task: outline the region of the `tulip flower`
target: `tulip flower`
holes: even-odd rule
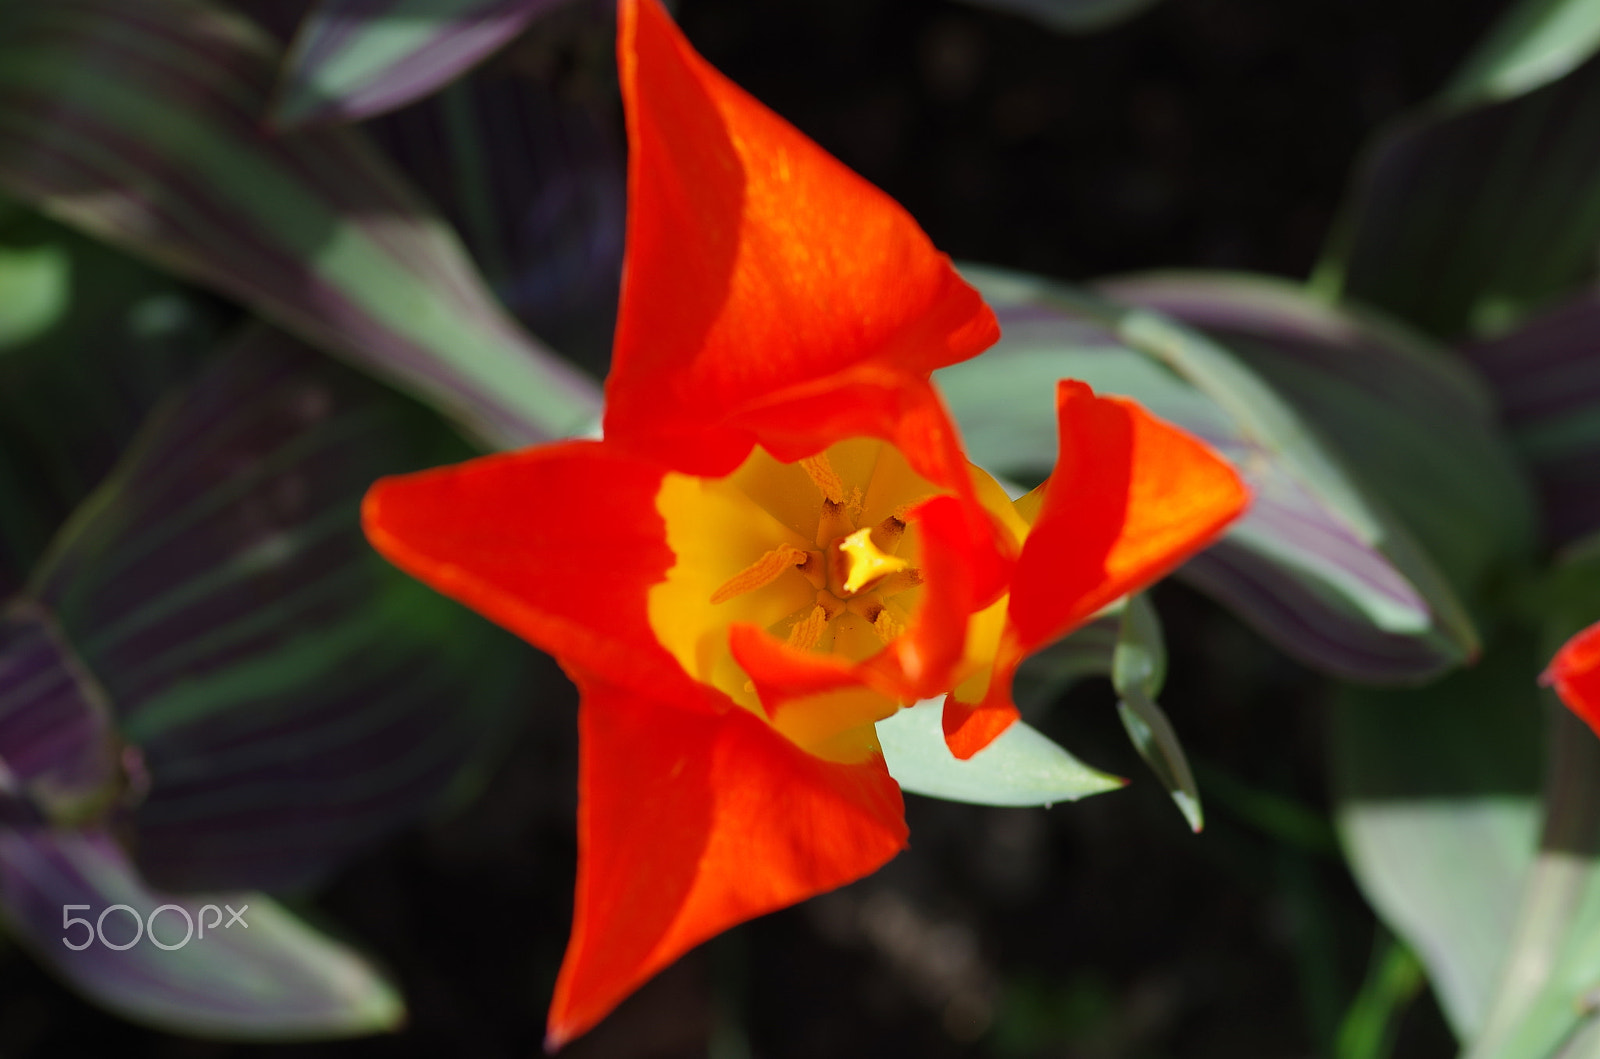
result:
[[[1541,683],[1552,686],[1564,704],[1600,735],[1600,622],[1572,637],[1560,650],[1540,678]]]
[[[557,443],[376,483],[363,510],[369,540],[393,563],[554,654],[580,689],[579,865],[573,930],[549,1015],[552,1048],[591,1027],[633,989],[695,945],[732,925],[865,876],[894,856],[907,841],[900,790],[885,769],[874,725],[903,706],[946,693],[945,731],[952,754],[971,757],[1015,719],[1010,680],[1019,661],[1206,546],[1244,506],[1247,494],[1234,472],[1202,444],[1123,400],[1099,398],[1078,382],[1059,386],[1060,463],[1046,484],[1014,503],[993,479],[964,460],[958,434],[929,378],[932,370],[976,355],[998,337],[994,316],[903,210],[735,86],[696,55],[655,0],[619,3],[619,61],[630,146],[626,261],[601,440]]]

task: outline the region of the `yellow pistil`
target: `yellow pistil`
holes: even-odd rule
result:
[[[810,553],[786,544],[782,544],[768,552],[751,565],[721,585],[710,597],[711,604],[720,604],[770,584],[790,569],[803,566],[807,563]]]
[[[883,577],[906,570],[910,565],[906,560],[881,552],[872,539],[870,528],[858,530],[838,541],[837,547],[844,556],[846,564],[846,577],[842,587],[846,593],[854,593]]]

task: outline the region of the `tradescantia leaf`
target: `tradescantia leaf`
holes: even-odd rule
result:
[[[967,2],[1025,15],[1055,30],[1072,33],[1090,32],[1102,29],[1136,15],[1155,4],[1158,0],[967,0]]]
[[[609,59],[615,28],[610,12],[586,5],[536,23],[503,62],[478,71],[425,100],[363,126],[455,226],[498,297],[530,330],[599,375],[608,363],[621,274],[626,200],[626,154],[614,99],[615,70]],[[521,50],[607,56],[607,60],[562,65],[559,78],[522,59]]]
[[[139,867],[153,884],[172,888],[295,887],[313,882],[344,859],[413,820],[477,773],[515,716],[525,652],[519,642],[395,571],[371,551],[358,528],[359,499],[376,476],[459,459],[465,450],[436,419],[404,399],[272,330],[249,332],[141,434],[129,455],[71,520],[31,582],[29,596],[104,690],[134,774],[148,775],[130,811]]]
[[[1417,115],[1397,126],[1378,143],[1361,170],[1315,282],[1322,293],[1349,297],[1378,307],[1438,337],[1451,340],[1487,337],[1503,332],[1533,312],[1593,280],[1600,227],[1600,142],[1591,134],[1600,111],[1600,58],[1590,58],[1567,75],[1514,99],[1460,113]]]
[[[1589,58],[1600,45],[1600,4],[1593,0],[1522,0],[1509,8],[1463,64],[1439,98],[1447,107],[1460,108],[1510,98],[1540,87],[1568,73]]]
[[[289,128],[315,122],[355,121],[394,109],[437,90],[516,36],[535,16],[565,0],[321,0],[304,19],[285,60],[272,120],[280,127]]]
[[[72,656],[59,631],[38,608],[19,603],[0,611],[0,822],[0,826],[20,821],[78,824],[95,819],[118,795],[121,776],[109,705],[79,660]]]
[[[51,4],[0,4],[0,187],[66,222],[237,298],[283,327],[423,396],[493,445],[519,445],[563,435],[595,417],[598,387],[530,339],[492,300],[454,236],[356,130],[341,127],[274,136],[261,123],[278,58],[277,45],[244,18],[199,0],[152,0],[134,6],[110,0],[60,0]]]
[[[398,1028],[405,1015],[396,990],[355,952],[313,930],[266,895],[251,892],[177,896],[155,893],[144,886],[113,839],[103,831],[62,832],[32,827],[0,829],[0,911],[14,936],[76,989],[128,1019],[170,1031],[231,1039],[284,1040],[366,1034]],[[113,949],[99,941],[77,949],[97,921],[111,945],[125,945],[134,937],[133,916],[139,916],[142,936],[127,948]],[[197,936],[185,941],[185,916]],[[65,918],[87,919],[90,925],[65,924]],[[243,917],[236,923],[223,906]]]
[[[190,377],[204,354],[213,347],[219,322],[217,309],[163,274],[28,211],[16,208],[0,214],[0,253],[51,263],[70,292],[71,312],[57,313],[39,330],[0,339],[0,521],[0,600],[16,591],[67,515],[99,483],[154,406]]]
[[[1595,335],[1600,332],[1600,292],[1589,290],[1496,339],[1467,347],[1463,352],[1488,378],[1499,401],[1511,439],[1538,487],[1548,538],[1555,544],[1566,544],[1600,530],[1600,360],[1595,357]]]
[[[1133,312],[1032,277],[969,267],[963,270],[999,314],[1004,337],[980,359],[942,370],[938,377],[976,463],[1017,478],[1042,478],[1056,460],[1055,417],[1048,397],[1059,377],[1081,378],[1103,392],[1126,395],[1211,444],[1242,472],[1254,492],[1252,507],[1219,543],[1186,564],[1178,574],[1221,599],[1269,639],[1312,666],[1355,679],[1383,682],[1418,680],[1452,667],[1471,654],[1477,640],[1452,591],[1402,529],[1357,486],[1319,434],[1247,364],[1203,336],[1147,311]]]
[[[1352,871],[1374,910],[1423,960],[1443,1012],[1462,1041],[1473,1039],[1482,1027],[1501,974],[1523,886],[1537,847],[1541,711],[1532,679],[1538,661],[1527,643],[1494,643],[1478,665],[1423,689],[1401,692],[1343,687],[1331,712],[1330,758],[1337,827]]]
[[[1158,616],[1148,600],[1141,594],[1130,597],[1124,610],[1110,677],[1119,697],[1118,713],[1135,747],[1165,787],[1192,830],[1199,833],[1203,827],[1203,813],[1194,776],[1173,726],[1156,701],[1165,677],[1166,654]]]
[[[1497,409],[1483,380],[1458,359],[1371,313],[1328,306],[1296,285],[1270,278],[1236,274],[1174,272],[1122,277],[1096,285],[1098,290],[1119,303],[1154,309],[1212,336],[1267,383],[1328,441],[1360,480],[1409,531],[1459,595],[1472,599],[1488,579],[1531,554],[1534,538],[1532,492],[1498,423]]]

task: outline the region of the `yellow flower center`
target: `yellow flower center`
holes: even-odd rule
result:
[[[904,633],[923,597],[918,528],[907,512],[940,490],[912,470],[898,448],[874,439],[852,439],[797,463],[780,463],[758,447],[733,474],[715,479],[668,473],[656,498],[676,564],[648,594],[649,621],[658,638],[694,678],[726,693],[735,703],[766,718],[752,684],[731,654],[728,629],[735,624],[754,624],[793,647],[863,661]],[[871,724],[903,705],[865,688],[823,695],[785,706],[771,722],[806,750],[837,760],[859,759],[873,745]],[[974,482],[984,503],[1011,522],[1010,504],[994,481],[974,468]]]

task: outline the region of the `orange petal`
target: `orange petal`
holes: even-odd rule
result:
[[[726,474],[739,464],[784,404],[822,398],[837,412],[848,412],[855,388],[845,377],[864,368],[897,385],[925,384],[932,369],[971,357],[999,335],[993,315],[901,208],[709,66],[689,46],[656,0],[624,0],[619,6],[619,60],[630,146],[627,249],[612,371],[607,384],[606,437],[637,451],[665,455],[676,470],[707,476]],[[787,416],[785,453],[769,448],[784,461],[813,454],[842,437],[882,431],[840,431],[837,424],[797,423]]]
[[[1156,418],[1129,400],[1096,397],[1085,384],[1068,380],[1058,384],[1060,451],[1057,465],[1045,486],[1043,504],[1013,569],[1007,626],[983,698],[976,703],[946,702],[944,724],[947,744],[955,755],[965,759],[981,749],[1018,717],[1010,695],[1015,669],[1027,655],[1067,633],[1115,599],[1150,585],[1213,541],[1247,506],[1250,494],[1234,470],[1203,443]]]
[[[398,567],[551,653],[565,664],[608,673],[614,681],[683,703],[705,705],[707,694],[660,644],[648,621],[647,592],[675,562],[655,503],[664,472],[661,467],[615,454],[605,443],[574,442],[476,459],[463,464],[379,480],[369,491],[363,505],[363,526],[373,546]]]
[[[751,713],[735,707],[720,716],[672,710],[577,672],[583,695],[580,716],[579,872],[573,932],[552,1000],[547,1041],[553,1048],[590,1028],[639,985],[698,943],[743,921],[829,890],[874,871],[904,847],[906,836],[900,792],[878,757],[854,766],[824,762],[799,750]]]
[[[1043,505],[1014,568],[1009,613],[1022,652],[1031,652],[1064,635],[1113,600],[1150,585],[1210,543],[1246,508],[1250,494],[1235,471],[1202,442],[1153,416],[1130,400],[1097,397],[1082,382],[1062,381],[1058,387],[1060,458],[1045,487]]]
[[[1542,683],[1552,685],[1564,704],[1589,725],[1596,733],[1600,735],[1600,624],[1595,624],[1576,635],[1562,647],[1540,678]]]

